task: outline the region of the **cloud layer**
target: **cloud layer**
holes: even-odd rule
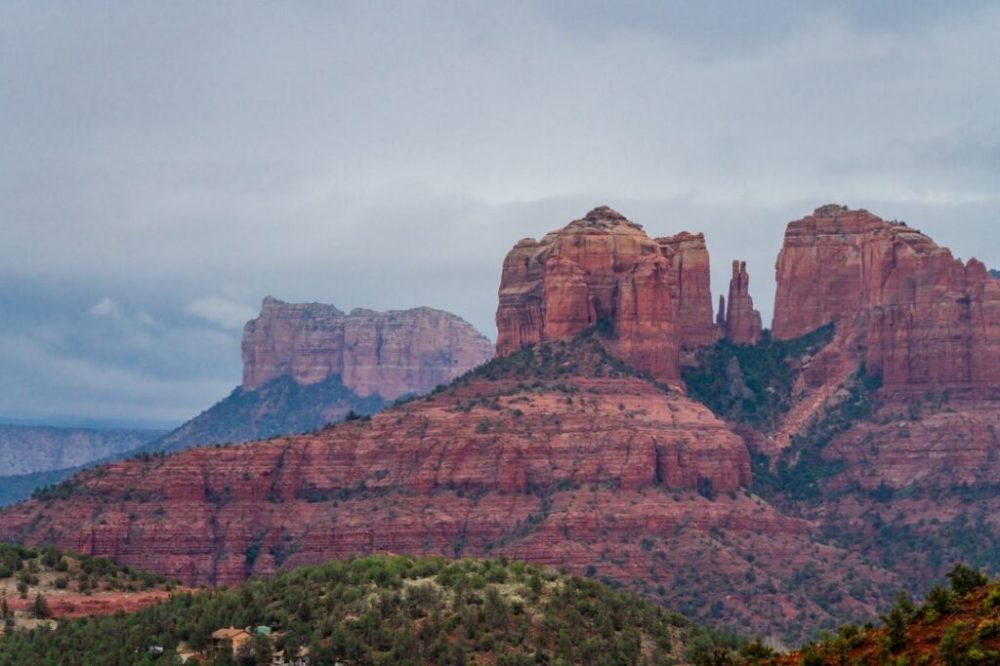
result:
[[[1000,67],[1000,7],[990,2],[833,3],[655,2],[574,2],[114,3],[5,2],[0,11],[0,276],[7,287],[0,299],[0,416],[178,422],[214,402],[239,381],[239,328],[265,296],[386,309],[429,304],[457,312],[490,336],[501,257],[520,237],[541,235],[601,204],[612,205],[657,235],[705,230],[715,262],[714,288],[723,291],[730,258],[748,259],[754,296],[768,317],[773,297],[773,265],[785,223],[831,201],[908,221],[957,251],[1000,267]]]

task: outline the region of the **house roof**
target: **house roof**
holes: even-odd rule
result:
[[[232,627],[225,629],[220,629],[212,633],[212,638],[215,640],[231,640],[241,636],[242,635],[249,636],[250,634],[243,629],[239,629]]]

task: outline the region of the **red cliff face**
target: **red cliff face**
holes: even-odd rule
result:
[[[492,345],[468,323],[455,315],[430,308],[383,312],[358,309],[346,314],[329,304],[289,304],[269,297],[264,300],[260,316],[246,325],[243,339],[244,389],[255,389],[279,377],[290,376],[301,385],[317,384],[332,375],[341,375],[344,386],[363,397],[374,395],[391,400],[408,393],[425,393],[492,358]]]
[[[746,262],[734,261],[732,278],[730,282],[728,308],[725,320],[725,336],[737,345],[752,345],[758,342],[762,334],[762,321],[760,312],[754,309],[752,299],[749,293],[749,275],[746,269]]]
[[[120,563],[175,576],[188,583],[234,583],[251,574],[269,574],[277,568],[373,552],[455,555],[502,555],[583,572],[589,568],[670,603],[690,603],[693,613],[708,613],[713,600],[723,600],[725,618],[765,630],[794,621],[799,608],[826,615],[806,593],[791,586],[791,575],[804,565],[822,573],[824,557],[859,567],[861,562],[842,551],[813,543],[807,523],[780,515],[749,492],[750,462],[744,442],[700,404],[626,373],[597,344],[559,343],[494,362],[446,391],[320,433],[234,447],[193,449],[161,459],[125,461],[81,474],[68,494],[47,501],[33,500],[0,513],[0,539],[55,543],[64,548],[113,557]],[[840,605],[844,613],[870,610],[877,596],[866,602],[846,598]],[[760,592],[730,598],[733,587]]]
[[[537,342],[567,339],[594,326],[611,334],[605,343],[609,350],[636,368],[664,381],[679,380],[680,350],[713,343],[720,335],[713,321],[709,258],[703,235],[684,232],[673,237],[650,239],[641,228],[610,208],[602,207],[539,240],[523,239],[506,255],[499,293],[497,354],[506,355]]]
[[[666,256],[671,260],[675,273],[678,310],[677,315],[679,322],[682,348],[691,349],[713,344],[719,339],[720,331],[713,321],[712,296],[710,281],[710,259],[704,235],[682,232],[672,237],[656,238]]]
[[[901,223],[887,222],[865,211],[851,211],[838,206],[824,206],[802,220],[790,223],[777,264],[777,291],[773,331],[777,339],[795,338],[832,321],[850,329],[851,344],[862,350],[869,371],[882,374],[886,390],[908,392],[947,391],[993,397],[1000,385],[1000,283],[991,279],[983,264],[973,259],[964,264],[923,234]]]
[[[649,238],[641,228],[610,208],[602,207],[537,241],[526,239],[518,243],[507,256],[504,262],[499,293],[497,354],[506,356],[526,345],[567,339],[595,326],[610,333],[607,344],[609,350],[633,366],[663,381],[679,379],[680,332],[674,269],[657,242]]]

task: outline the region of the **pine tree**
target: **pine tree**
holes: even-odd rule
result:
[[[50,610],[44,597],[39,592],[36,596],[32,606],[32,613],[36,619],[47,619],[51,615]]]

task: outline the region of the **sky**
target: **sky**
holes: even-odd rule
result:
[[[561,227],[597,205],[611,205],[655,236],[703,230],[713,259],[713,289],[723,292],[732,258],[747,260],[753,296],[769,322],[773,301],[775,260],[786,223],[832,201],[910,223],[956,253],[1000,268],[1000,2],[936,2],[553,1],[453,2],[47,2],[6,0],[0,11],[0,419],[31,422],[165,426],[181,423],[225,396],[241,381],[240,331],[265,297],[392,310],[428,304],[463,316],[491,339],[501,259],[516,241]]]

